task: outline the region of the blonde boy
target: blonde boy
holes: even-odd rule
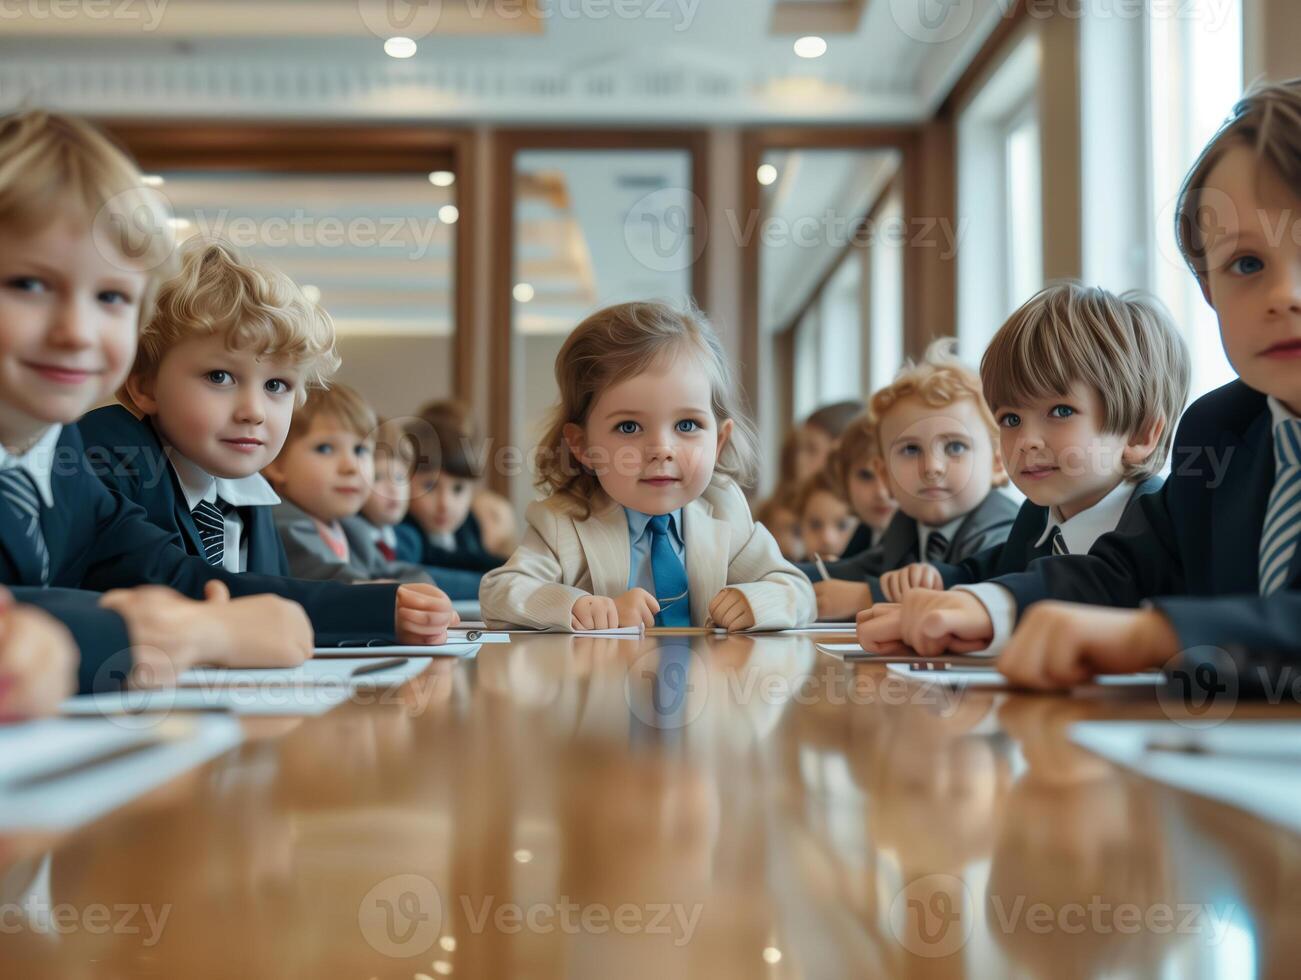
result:
[[[1182,252],[1218,317],[1225,351],[1240,378],[1196,401],[1185,414],[1175,435],[1172,473],[1160,492],[1143,498],[1132,521],[1097,540],[1089,554],[1055,557],[1036,562],[1024,573],[997,580],[1013,597],[1019,624],[998,665],[1014,683],[1032,687],[1070,687],[1099,674],[1163,667],[1210,697],[1233,681],[1236,693],[1261,693],[1301,658],[1301,548],[1301,237],[1294,233],[1301,206],[1301,78],[1259,88],[1243,99],[1194,165],[1181,190],[1178,231]],[[980,647],[992,640],[995,626],[985,606],[971,594],[948,592],[905,596],[901,642],[922,652]],[[884,617],[879,629],[869,616],[858,632],[865,645],[887,646],[899,630]]]
[[[978,377],[954,358],[950,339],[933,342],[920,363],[906,365],[892,384],[873,395],[870,408],[881,453],[873,469],[883,476],[900,510],[877,547],[828,566],[832,580],[815,582],[819,620],[851,620],[857,612],[882,599],[879,580],[882,574],[921,560],[960,561],[1006,539],[1018,507],[995,488],[1007,482],[998,447],[997,425],[983,397]]]
[[[1159,491],[1176,421],[1186,403],[1190,371],[1187,349],[1170,317],[1158,304],[1134,294],[1119,295],[1069,282],[1047,287],[1017,310],[996,334],[982,359],[983,390],[1000,426],[1001,450],[1013,482],[1027,496],[1007,541],[957,564],[916,564],[882,576],[882,591],[894,603],[915,589],[969,588],[996,615],[995,647],[1010,635],[1014,613],[1004,589],[987,580],[1025,570],[1032,560],[1056,554],[1086,554],[1100,535],[1115,529],[1144,495]]]
[[[166,212],[149,193],[131,161],[87,123],[35,111],[0,120],[0,448],[0,470],[13,491],[0,499],[0,583],[35,591],[50,585],[60,590],[59,607],[45,606],[71,626],[82,650],[82,689],[122,681],[132,658],[158,658],[158,677],[197,661],[273,663],[299,660],[311,653],[312,633],[298,605],[273,597],[277,595],[308,605],[317,629],[392,633],[396,616],[412,634],[441,640],[451,614],[437,624],[434,608],[412,609],[389,588],[362,593],[269,577],[232,575],[180,550],[173,536],[150,523],[136,506],[105,487],[92,468],[74,422],[119,387],[133,362],[141,320],[149,319],[159,284],[169,270],[172,245]],[[171,586],[193,598],[249,595],[247,600],[211,604],[188,602],[163,590],[131,590],[102,600],[122,618],[79,632],[100,610],[82,614],[63,593],[69,589],[105,590],[146,584]],[[346,613],[339,605],[346,592],[352,606]]]

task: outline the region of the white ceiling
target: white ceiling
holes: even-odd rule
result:
[[[772,33],[774,0],[430,0],[408,4],[399,0],[108,0],[72,18],[36,15],[59,5],[29,3],[0,25],[0,105],[36,103],[98,114],[290,116],[604,122],[905,121],[927,117],[1013,0],[867,0],[854,32],[827,35],[829,50],[820,60],[801,60],[792,51],[793,35]],[[405,62],[382,53],[381,40],[386,33],[417,35],[419,51]],[[405,26],[390,17],[389,11],[415,10],[415,20]]]

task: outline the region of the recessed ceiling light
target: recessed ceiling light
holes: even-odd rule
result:
[[[762,164],[757,168],[756,176],[759,183],[764,186],[768,186],[774,183],[777,179],[779,174],[777,168],[771,164]]]
[[[453,205],[443,205],[438,212],[438,216],[441,221],[446,224],[455,224],[459,218],[459,211],[457,207]]]
[[[412,57],[417,52],[417,43],[410,38],[398,36],[387,39],[384,44],[384,52],[391,57],[398,59],[404,59]]]
[[[827,50],[828,44],[821,36],[804,36],[794,41],[794,51],[797,56],[807,59],[813,59],[823,56]]]
[[[158,187],[164,185],[164,178],[160,175],[144,175],[141,179],[142,185],[150,187]]]
[[[780,962],[782,958],[782,954],[779,948],[769,946],[764,948],[762,955],[765,962],[771,965],[774,965]]]
[[[455,174],[450,171],[439,170],[431,172],[428,176],[430,183],[437,187],[449,187],[455,183]]]
[[[533,286],[526,282],[522,282],[515,285],[512,291],[514,299],[521,303],[528,303],[535,297],[535,290]],[[516,859],[520,860],[520,854],[528,854],[528,852],[522,850],[516,852]]]

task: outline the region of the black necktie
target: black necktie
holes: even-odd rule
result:
[[[47,546],[40,523],[42,504],[34,480],[27,471],[18,466],[0,471],[0,494],[19,518],[28,542],[40,571],[40,581],[43,586],[49,583],[50,559]]]
[[[225,504],[219,500],[215,504],[202,499],[191,512],[204,549],[204,556],[208,563],[219,567],[223,565],[225,536]]]
[[[931,563],[942,562],[947,554],[948,542],[944,535],[933,531],[927,538],[926,549],[926,561]]]

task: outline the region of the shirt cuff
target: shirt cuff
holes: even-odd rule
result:
[[[971,593],[985,608],[993,624],[993,636],[987,648],[982,651],[977,651],[972,655],[995,657],[999,655],[1011,636],[1016,624],[1017,603],[1014,594],[1005,587],[991,582],[968,585],[956,586],[954,591],[963,591]]]

